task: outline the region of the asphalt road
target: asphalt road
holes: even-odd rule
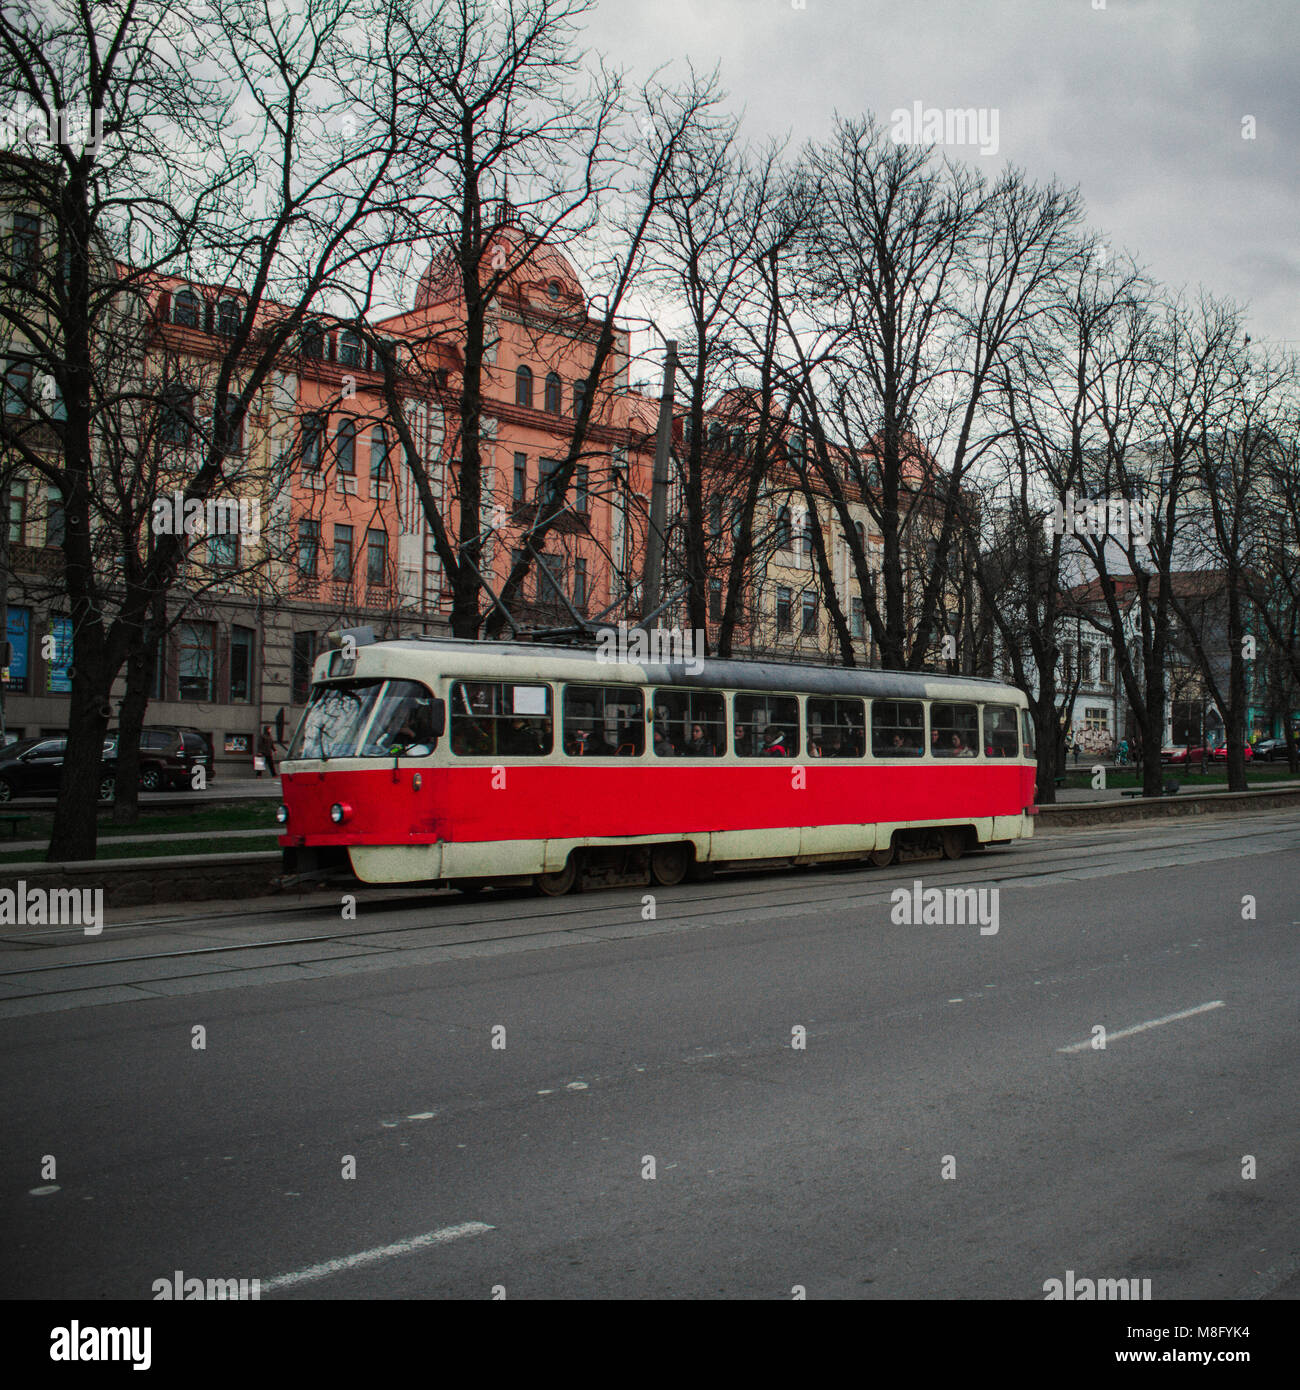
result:
[[[656,892],[652,921],[640,889],[569,897],[363,897],[355,922],[323,894],[264,914],[210,911],[114,921],[95,939],[28,929],[0,940],[0,1074],[6,1242],[0,1291],[6,1297],[150,1299],[160,1278],[260,1278],[263,1298],[655,1297],[896,1298],[1042,1299],[1049,1278],[1150,1278],[1152,1299],[1294,1297],[1300,1290],[1300,1157],[1297,1134],[1300,818],[1268,814],[1063,833],[954,863],[742,876]],[[924,886],[998,888],[998,928],[894,923],[890,892]]]

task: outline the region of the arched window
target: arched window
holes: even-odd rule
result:
[[[866,555],[866,538],[865,527],[862,522],[856,522],[854,526],[858,544],[865,558]]]
[[[777,514],[776,529],[776,547],[781,550],[788,550],[792,548],[792,534],[790,509],[786,506],[782,506]]]
[[[533,374],[530,368],[525,365],[521,365],[517,368],[516,377],[516,404],[530,408],[533,404]]]
[[[183,289],[176,294],[173,303],[172,322],[180,326],[195,328],[200,326],[201,305],[198,296],[190,289]]]
[[[545,386],[544,407],[547,412],[555,414],[561,413],[562,405],[562,386],[560,376],[553,372],[547,375]]]
[[[803,462],[805,455],[805,442],[802,433],[796,432],[791,435],[788,445],[788,451],[791,462],[797,465]]]
[[[362,365],[364,350],[363,341],[359,333],[353,330],[344,331],[339,339],[338,359],[341,364],[349,366],[358,367]]]
[[[303,330],[300,342],[302,356],[321,361],[324,357],[324,335],[320,329],[314,327]]]
[[[228,298],[220,301],[217,307],[216,322],[217,332],[224,336],[231,337],[237,333],[241,319],[241,313],[239,303],[235,300]]]
[[[714,422],[708,428],[708,444],[710,449],[721,451],[724,444],[724,428],[720,423]]]
[[[576,419],[580,414],[587,395],[587,382],[583,380],[574,381],[573,392],[573,413]]]
[[[373,481],[387,481],[389,468],[387,435],[383,425],[376,425],[371,432],[370,453],[370,473]]]
[[[745,448],[745,435],[743,427],[736,427],[731,434],[731,447],[733,452],[739,455],[743,455]]]
[[[352,418],[345,416],[340,420],[336,430],[335,447],[336,462],[339,474],[355,474],[355,458],[356,424]]]

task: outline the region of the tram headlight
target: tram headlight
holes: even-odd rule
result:
[[[352,809],[350,805],[346,803],[334,803],[330,809],[330,817],[333,823],[337,824],[341,824],[350,819],[352,814]]]
[[[289,811],[287,805],[282,803],[277,808],[275,815],[277,823],[284,825],[288,823],[289,817]]]

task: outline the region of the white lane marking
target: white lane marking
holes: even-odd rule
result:
[[[1216,1009],[1224,1006],[1224,1001],[1212,1001],[1173,1014],[1138,1024],[1131,1027],[1106,1034],[1107,1045],[1113,1041],[1143,1032],[1149,1029]],[[1093,1049],[1093,1039],[1087,1040],[1056,1049],[1060,1053],[1073,1053]]]
[[[261,1288],[264,1293],[327,1277],[334,1274],[375,1263],[388,1258],[447,1243],[457,1239],[490,1231],[494,1227],[480,1222],[466,1222],[382,1247],[327,1261],[296,1272],[286,1274],[262,1281]]]

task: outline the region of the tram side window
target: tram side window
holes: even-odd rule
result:
[[[623,686],[608,687],[569,685],[563,691],[563,748],[571,756],[640,756],[644,745],[644,698],[640,690]]]
[[[1023,745],[1023,757],[1028,758],[1033,758],[1035,754],[1035,737],[1033,721],[1028,709],[1021,709],[1021,718]]]
[[[739,757],[793,757],[798,755],[800,748],[798,699],[794,696],[737,694],[734,698],[735,752]]]
[[[726,737],[725,719],[722,694],[716,692],[688,690],[658,690],[654,698],[654,752],[659,757],[716,757],[724,754]]]
[[[864,702],[856,699],[841,700],[810,697],[806,702],[808,751],[810,756],[829,758],[862,758],[865,748]]]
[[[1019,743],[1017,729],[1017,711],[1013,706],[989,705],[983,709],[985,752],[990,757],[1017,757],[1019,750]]]
[[[936,757],[975,757],[979,751],[978,709],[974,704],[936,703],[931,704],[931,753]]]
[[[538,684],[457,682],[451,690],[451,731],[452,753],[463,756],[497,756],[528,757],[549,755],[552,747],[553,729],[550,686]]]
[[[905,701],[872,700],[872,755],[879,757],[921,757],[924,732],[923,705],[919,702]]]

